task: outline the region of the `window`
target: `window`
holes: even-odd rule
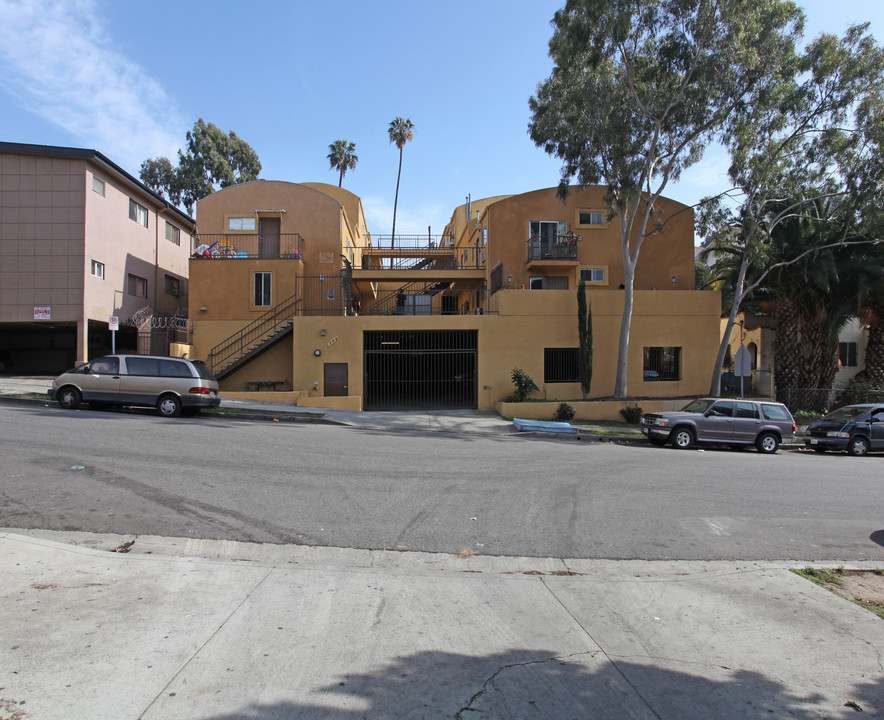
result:
[[[95,360],[89,364],[89,372],[95,374],[117,375],[119,371],[119,358],[101,358]]]
[[[93,260],[91,262],[91,275],[101,279],[105,279],[105,266],[103,263]]]
[[[758,410],[756,404],[751,402],[736,402],[736,408],[735,417],[747,419],[758,419]]]
[[[643,372],[645,381],[665,381],[680,380],[680,347],[644,347],[644,356]]]
[[[180,245],[180,231],[177,227],[166,221],[165,226],[165,235],[166,239],[176,245]]]
[[[544,383],[556,383],[579,382],[578,361],[578,348],[545,348],[544,353]]]
[[[179,296],[180,292],[180,283],[179,279],[169,275],[165,275],[165,293],[175,296]]]
[[[839,359],[842,367],[847,368],[858,367],[858,344],[855,342],[839,342]]]
[[[238,232],[254,232],[256,228],[256,219],[253,217],[228,217],[228,230]]]
[[[148,225],[148,212],[146,208],[130,198],[129,203],[129,218],[146,228]]]
[[[105,182],[99,178],[94,175],[92,177],[92,190],[101,196],[105,196]]]
[[[792,419],[785,407],[781,405],[769,404],[762,404],[761,407],[762,413],[765,419],[770,420],[779,420],[790,421]]]
[[[720,401],[713,404],[713,406],[707,411],[710,417],[733,417],[734,411],[734,403],[731,401]]]
[[[128,274],[128,294],[138,297],[147,298],[147,280],[133,274]]]
[[[581,268],[579,271],[579,279],[585,283],[604,284],[606,283],[606,267],[594,267],[592,268]]]
[[[271,273],[267,272],[255,272],[254,299],[254,306],[271,306]]]
[[[578,210],[578,226],[605,226],[605,215],[604,211],[598,210]]]

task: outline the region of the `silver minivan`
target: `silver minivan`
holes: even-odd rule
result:
[[[214,408],[220,406],[219,387],[217,381],[207,366],[201,361],[161,356],[119,354],[100,357],[64,373],[54,379],[48,393],[51,400],[56,400],[64,408],[75,409],[85,402],[95,409],[112,405],[125,406],[155,407],[164,417],[191,416],[206,408]]]

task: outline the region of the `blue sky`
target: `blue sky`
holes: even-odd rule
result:
[[[466,200],[556,186],[561,165],[530,142],[528,99],[552,68],[547,52],[551,18],[564,0],[453,0],[405,5],[353,0],[150,0],[0,0],[0,140],[98,149],[136,176],[142,159],[166,154],[173,162],[195,120],[200,117],[242,137],[254,147],[263,163],[262,179],[338,184],[326,158],[330,142],[342,138],[356,143],[359,165],[344,177],[344,187],[362,197],[371,233],[388,234],[390,229],[399,155],[386,136],[389,121],[400,115],[415,123],[415,139],[405,147],[396,233],[441,233],[452,209]],[[823,31],[841,33],[851,23],[870,21],[877,38],[884,36],[883,0],[805,0],[809,38]],[[727,158],[715,149],[664,194],[689,204],[724,187]]]

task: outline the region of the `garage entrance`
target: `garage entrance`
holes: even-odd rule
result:
[[[367,331],[364,335],[364,410],[473,409],[477,407],[477,330],[463,331]]]

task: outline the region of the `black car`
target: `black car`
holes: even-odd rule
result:
[[[884,450],[884,404],[858,404],[838,408],[812,424],[806,429],[804,442],[805,446],[817,452],[824,452],[828,450],[845,451],[852,455],[861,456],[873,450]]]

